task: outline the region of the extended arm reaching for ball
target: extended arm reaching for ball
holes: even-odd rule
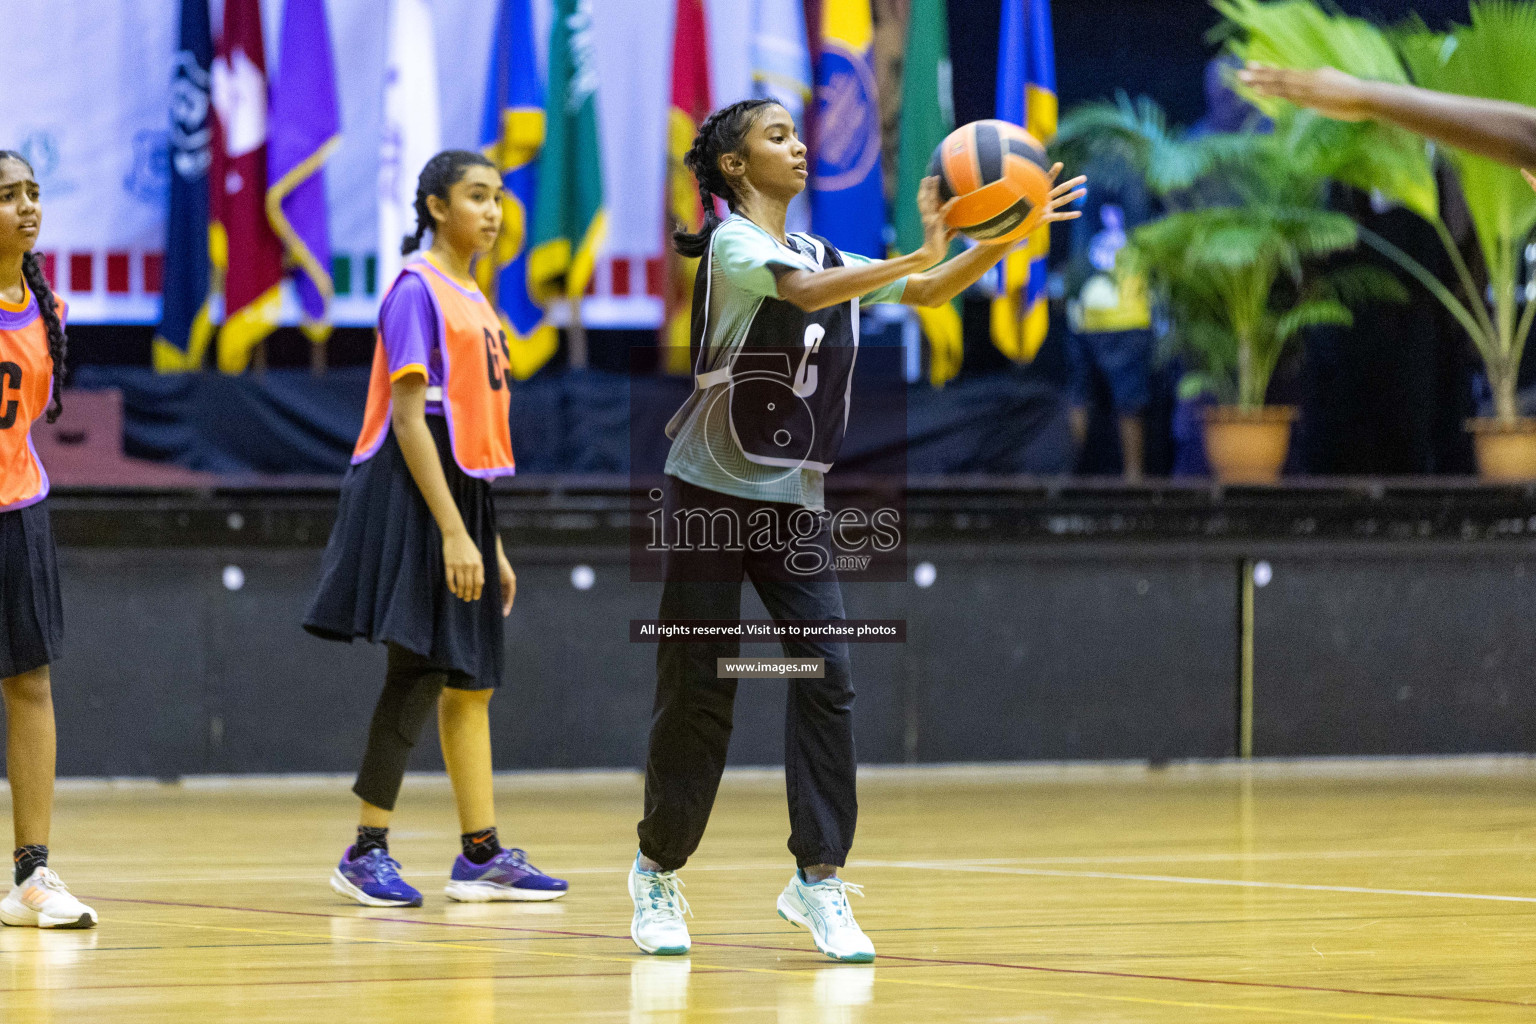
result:
[[[944,220],[949,206],[939,204],[937,178],[927,178],[920,187],[918,201],[924,224],[924,244],[912,253],[872,263],[833,268],[814,273],[802,270],[787,270],[777,277],[779,297],[808,312],[854,300],[907,276],[901,303],[912,306],[936,306],[953,298],[976,281],[1013,249],[1016,243],[980,245],[947,262],[943,262],[955,233]],[[1081,212],[1062,209],[1086,196],[1083,176],[1053,187],[1035,230],[1046,230],[1051,223],[1079,218]],[[1063,167],[1057,163],[1049,174],[1053,183]]]
[[[1335,119],[1350,121],[1371,120],[1387,121],[1437,141],[1521,169],[1536,168],[1536,109],[1516,103],[1455,95],[1407,85],[1363,80],[1333,68],[1290,70],[1252,64],[1237,74],[1240,82],[1261,96],[1283,99]]]

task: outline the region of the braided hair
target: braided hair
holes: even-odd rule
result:
[[[695,234],[679,230],[673,232],[674,246],[681,255],[691,258],[701,257],[707,250],[710,237],[721,222],[715,211],[713,197],[718,196],[725,200],[730,209],[735,210],[738,199],[729,180],[719,166],[721,155],[740,151],[757,114],[763,107],[774,105],[776,101],[769,99],[750,99],[737,102],[713,112],[704,120],[683,162],[695,177],[704,211],[704,221],[700,231]]]
[[[417,222],[415,234],[404,237],[401,248],[402,255],[407,255],[420,248],[423,237],[428,230],[435,230],[435,223],[427,203],[428,196],[435,196],[447,203],[450,190],[464,175],[466,169],[472,166],[484,166],[496,169],[495,163],[480,153],[467,150],[446,150],[436,154],[426,164],[419,175],[414,205]]]
[[[51,424],[57,420],[62,411],[62,391],[67,349],[67,340],[55,297],[44,273],[42,265],[35,252],[27,251],[22,257],[22,273],[27,286],[35,298],[38,310],[46,329],[50,359],[52,364],[52,398],[46,414],[46,422]],[[31,163],[18,152],[0,149],[0,161],[16,160],[32,171]]]

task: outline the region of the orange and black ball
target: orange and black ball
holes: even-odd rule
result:
[[[959,198],[948,217],[949,225],[979,242],[993,243],[1017,241],[1034,229],[1048,200],[1051,187],[1048,158],[1040,142],[1018,125],[998,120],[981,120],[959,127],[941,143],[930,162],[929,175],[939,177],[939,198],[944,202]]]

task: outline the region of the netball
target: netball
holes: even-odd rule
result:
[[[1032,230],[1050,194],[1049,164],[1042,143],[1022,128],[1007,121],[988,119],[965,124],[947,136],[935,152],[928,173],[938,177],[941,201],[959,198],[948,217],[949,224],[976,241],[994,243],[1020,240]]]

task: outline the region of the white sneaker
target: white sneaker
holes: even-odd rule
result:
[[[807,884],[798,870],[777,900],[778,914],[785,920],[809,931],[818,950],[832,959],[844,962],[869,963],[875,958],[875,947],[854,919],[848,899],[848,893],[863,896],[862,888],[834,876],[816,884]]]
[[[674,871],[648,872],[640,870],[638,854],[628,876],[628,887],[635,908],[631,926],[631,938],[644,953],[666,956],[686,954],[691,947],[691,940],[683,917],[692,912],[681,893],[683,884]]]
[[[98,923],[95,911],[82,903],[71,894],[66,886],[52,870],[45,866],[36,868],[26,880],[13,888],[0,904],[0,922],[9,926],[70,929],[94,927]]]

